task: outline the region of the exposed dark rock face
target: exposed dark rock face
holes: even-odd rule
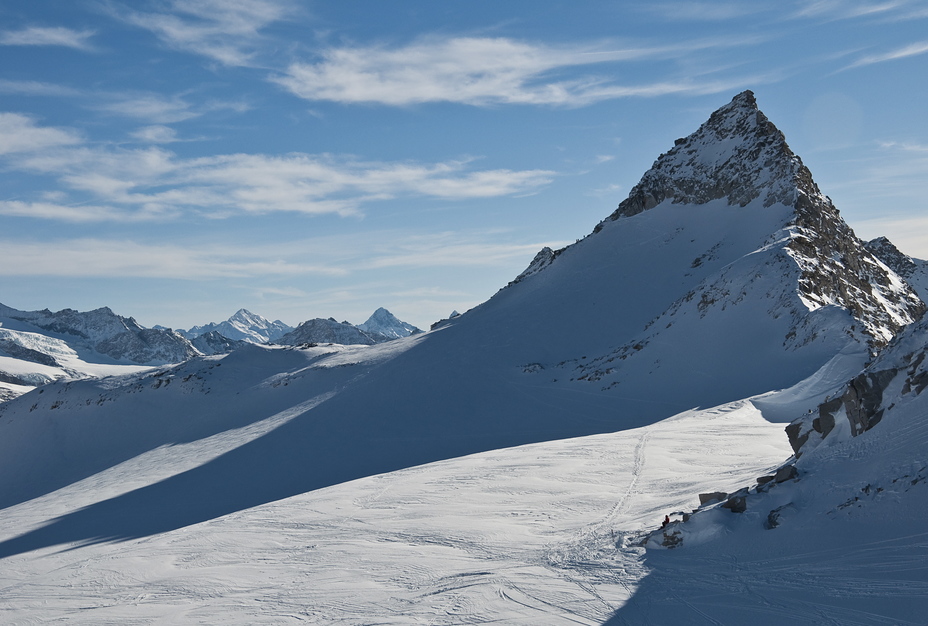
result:
[[[142,329],[136,332],[127,331],[99,342],[93,347],[99,352],[115,359],[123,359],[137,363],[163,363],[180,362],[199,355],[199,353],[188,340],[172,331],[153,329]]]
[[[917,265],[913,259],[903,253],[891,242],[885,237],[879,237],[870,241],[866,242],[865,247],[891,269],[897,274],[904,278],[908,278],[917,270]]]
[[[710,493],[703,493],[698,495],[699,499],[700,505],[704,505],[708,503],[725,500],[728,496],[728,494],[724,492],[712,492]]]
[[[819,405],[817,414],[807,415],[792,422],[786,429],[790,443],[798,458],[810,446],[814,446],[834,431],[840,418],[847,419],[851,436],[857,436],[880,423],[887,408],[886,392],[893,387],[895,398],[892,403],[911,394],[920,395],[928,386],[928,346],[924,339],[928,334],[928,319],[923,319],[906,328],[884,348],[876,360],[863,372],[850,381],[841,395]],[[897,382],[898,376],[905,376],[902,380]]]
[[[539,272],[552,263],[562,250],[555,251],[546,246],[539,251],[533,259],[527,268],[514,279],[508,283],[507,287],[520,283],[526,278]]]

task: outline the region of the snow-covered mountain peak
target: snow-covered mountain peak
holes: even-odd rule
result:
[[[261,316],[253,313],[243,308],[241,308],[229,318],[228,322],[237,322],[249,325],[255,325],[263,323],[267,323],[267,320]]]
[[[293,328],[277,319],[273,323],[260,315],[241,308],[227,320],[219,323],[212,322],[201,326],[195,326],[186,331],[179,331],[186,337],[191,340],[214,331],[227,338],[236,341],[245,341],[251,343],[264,343],[275,340]]]
[[[760,197],[765,207],[777,203],[793,205],[800,191],[810,194],[818,192],[798,157],[787,146],[783,133],[758,109],[753,92],[745,91],[734,97],[730,103],[716,110],[700,128],[688,137],[676,140],[674,147],[660,156],[607,221],[638,214],[668,200],[676,204],[702,205],[713,200],[727,198],[729,204],[744,206]]]
[[[609,223],[666,205],[676,205],[687,211],[696,210],[710,220],[711,207],[720,202],[747,210],[761,209],[771,212],[785,209],[786,221],[769,233],[768,245],[777,244],[792,260],[792,265],[800,268],[797,293],[808,311],[834,306],[848,310],[859,323],[854,332],[861,332],[873,346],[883,345],[903,326],[919,318],[926,306],[912,289],[856,237],[829,198],[820,192],[809,170],[787,145],[784,134],[759,110],[753,93],[747,90],[735,96],[731,102],[715,111],[692,135],[675,141],[674,147],[659,157],[617,209],[594,229],[599,234]],[[558,253],[538,256],[526,273],[530,275],[549,265]]]

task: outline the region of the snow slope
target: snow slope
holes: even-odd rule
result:
[[[653,604],[688,582],[674,562],[700,579],[683,590],[677,613],[693,622],[726,623],[706,610],[704,578],[715,572],[724,603],[734,602],[734,590],[752,589],[751,622],[778,623],[805,615],[803,600],[776,610],[778,588],[755,590],[755,569],[739,566],[739,553],[769,564],[778,529],[734,533],[741,517],[715,508],[699,516],[733,537],[732,543],[703,542],[729,557],[726,571],[698,541],[688,543],[705,561],[673,561],[656,552],[643,561],[637,542],[668,511],[691,511],[703,490],[731,491],[777,469],[790,452],[781,424],[815,409],[902,327],[926,309],[910,286],[859,241],[746,91],[659,159],[617,211],[575,246],[539,254],[528,271],[485,303],[433,330],[377,345],[252,346],[139,375],[49,385],[0,407],[0,548],[7,615],[29,620],[40,612],[69,619],[197,621],[218,614],[242,622],[309,619],[321,623],[420,622],[595,623],[671,617]],[[814,582],[836,597],[871,584],[877,602],[891,604],[873,569],[854,582],[835,562]],[[797,553],[789,577],[818,558]],[[894,572],[917,590],[921,572]],[[826,605],[814,619],[843,621]],[[908,595],[895,618],[917,605]],[[806,549],[817,540],[812,532],[796,544]],[[41,589],[65,587],[49,601]],[[753,553],[752,537],[767,548]]]
[[[665,511],[692,505],[693,493],[711,487],[731,487],[778,462],[789,451],[780,427],[764,420],[749,402],[692,413],[640,429],[490,452],[358,480],[286,499],[174,531],[115,543],[70,543],[5,558],[0,573],[0,615],[5,622],[66,620],[76,624],[222,621],[231,624],[306,622],[320,624],[418,623],[599,624],[626,602],[647,570],[635,540],[642,529],[655,525]],[[184,444],[158,448],[55,493],[0,511],[0,542],[36,528],[98,502],[165,478],[174,470],[182,470],[233,449],[293,417],[282,414],[255,425]],[[108,517],[94,521],[103,529],[113,523]]]

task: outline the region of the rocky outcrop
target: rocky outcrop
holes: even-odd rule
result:
[[[528,267],[514,279],[508,283],[506,288],[521,282],[527,278],[541,271],[547,267],[559,256],[563,249],[555,251],[546,246],[539,251],[530,263]]]
[[[52,367],[59,367],[60,365],[53,356],[28,347],[24,346],[7,336],[0,334],[0,352],[10,357]]]
[[[912,258],[901,252],[887,237],[879,237],[865,243],[865,247],[891,269],[900,276],[904,278],[908,278],[917,270],[917,264]]]

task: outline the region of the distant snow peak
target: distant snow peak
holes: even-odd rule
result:
[[[180,331],[184,336],[191,340],[211,332],[217,332],[224,337],[236,342],[241,341],[258,344],[273,341],[292,330],[290,326],[278,320],[272,322],[261,316],[241,308],[226,321],[218,323],[211,323],[200,326],[196,326],[186,331]]]
[[[339,322],[332,318],[325,319],[321,318],[315,318],[302,323],[296,328],[276,339],[275,343],[282,345],[298,345],[328,343],[347,345],[372,345],[380,342],[377,338],[355,326]]]
[[[385,308],[380,307],[362,324],[357,325],[357,328],[369,333],[374,333],[392,339],[403,337],[422,332],[420,329],[397,318]]]

